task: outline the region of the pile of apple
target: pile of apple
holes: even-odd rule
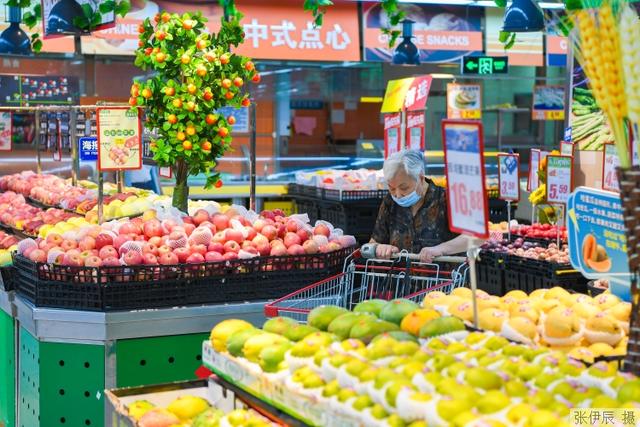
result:
[[[142,217],[86,226],[79,229],[61,234],[51,232],[34,240],[26,239],[19,247],[19,253],[35,262],[59,264],[69,266],[161,265],[190,264],[226,261],[264,256],[276,256],[326,253],[354,246],[356,242],[353,236],[332,234],[331,226],[320,222],[314,227],[293,218],[288,218],[279,210],[265,211],[252,223],[232,209],[212,215],[200,208],[193,216],[186,216],[179,220],[169,219],[161,220],[154,218],[155,211],[150,211]]]
[[[8,249],[18,243],[20,239],[17,237],[13,235],[0,231],[0,249]]]
[[[60,209],[52,208],[45,210],[32,206],[27,203],[22,195],[10,191],[0,195],[0,223],[13,228],[21,230],[30,235],[37,235],[39,228],[45,224],[54,224],[66,220],[76,215]]]
[[[543,239],[556,239],[559,233],[562,241],[567,241],[567,231],[565,226],[535,223],[531,225],[520,225],[511,227],[511,233],[525,237]]]
[[[568,264],[569,260],[568,245],[564,244],[559,248],[555,243],[550,243],[546,248],[539,245],[538,243],[525,241],[523,238],[517,238],[512,242],[506,239],[498,240],[491,239],[485,242],[481,247],[482,250],[497,253],[503,253],[537,260],[553,262],[561,264]]]

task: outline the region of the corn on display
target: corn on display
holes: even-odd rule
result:
[[[640,22],[637,13],[627,5],[623,9],[620,16],[620,38],[621,46],[623,50],[622,61],[624,69],[624,77],[627,101],[628,118],[635,123],[640,123]]]

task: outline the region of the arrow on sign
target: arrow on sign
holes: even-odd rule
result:
[[[494,60],[494,66],[495,70],[502,70],[505,68],[506,64],[504,60]]]
[[[478,64],[474,62],[470,61],[466,63],[466,68],[470,70],[473,70],[478,68]]]

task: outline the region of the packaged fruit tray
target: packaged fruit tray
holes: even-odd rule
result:
[[[319,400],[304,394],[288,389],[284,386],[284,380],[273,374],[265,374],[261,371],[252,371],[250,367],[242,361],[230,355],[220,353],[214,350],[209,341],[204,341],[202,356],[203,364],[225,380],[248,392],[272,406],[309,425],[327,427],[364,427],[359,421],[322,404]]]
[[[34,262],[18,254],[14,254],[15,280],[17,292],[36,306],[94,311],[109,311],[172,307],[176,306],[273,299],[300,289],[320,277],[328,277],[342,270],[345,258],[354,251],[352,247],[328,253],[261,257],[249,259],[195,264],[82,267]]]

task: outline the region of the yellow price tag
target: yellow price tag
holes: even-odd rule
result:
[[[564,111],[546,111],[545,114],[545,119],[548,120],[564,120]]]
[[[365,142],[361,144],[362,148],[369,150],[374,149],[374,145],[373,144],[368,142]]]
[[[462,110],[461,113],[463,119],[479,119],[481,118],[481,114],[480,110]]]

